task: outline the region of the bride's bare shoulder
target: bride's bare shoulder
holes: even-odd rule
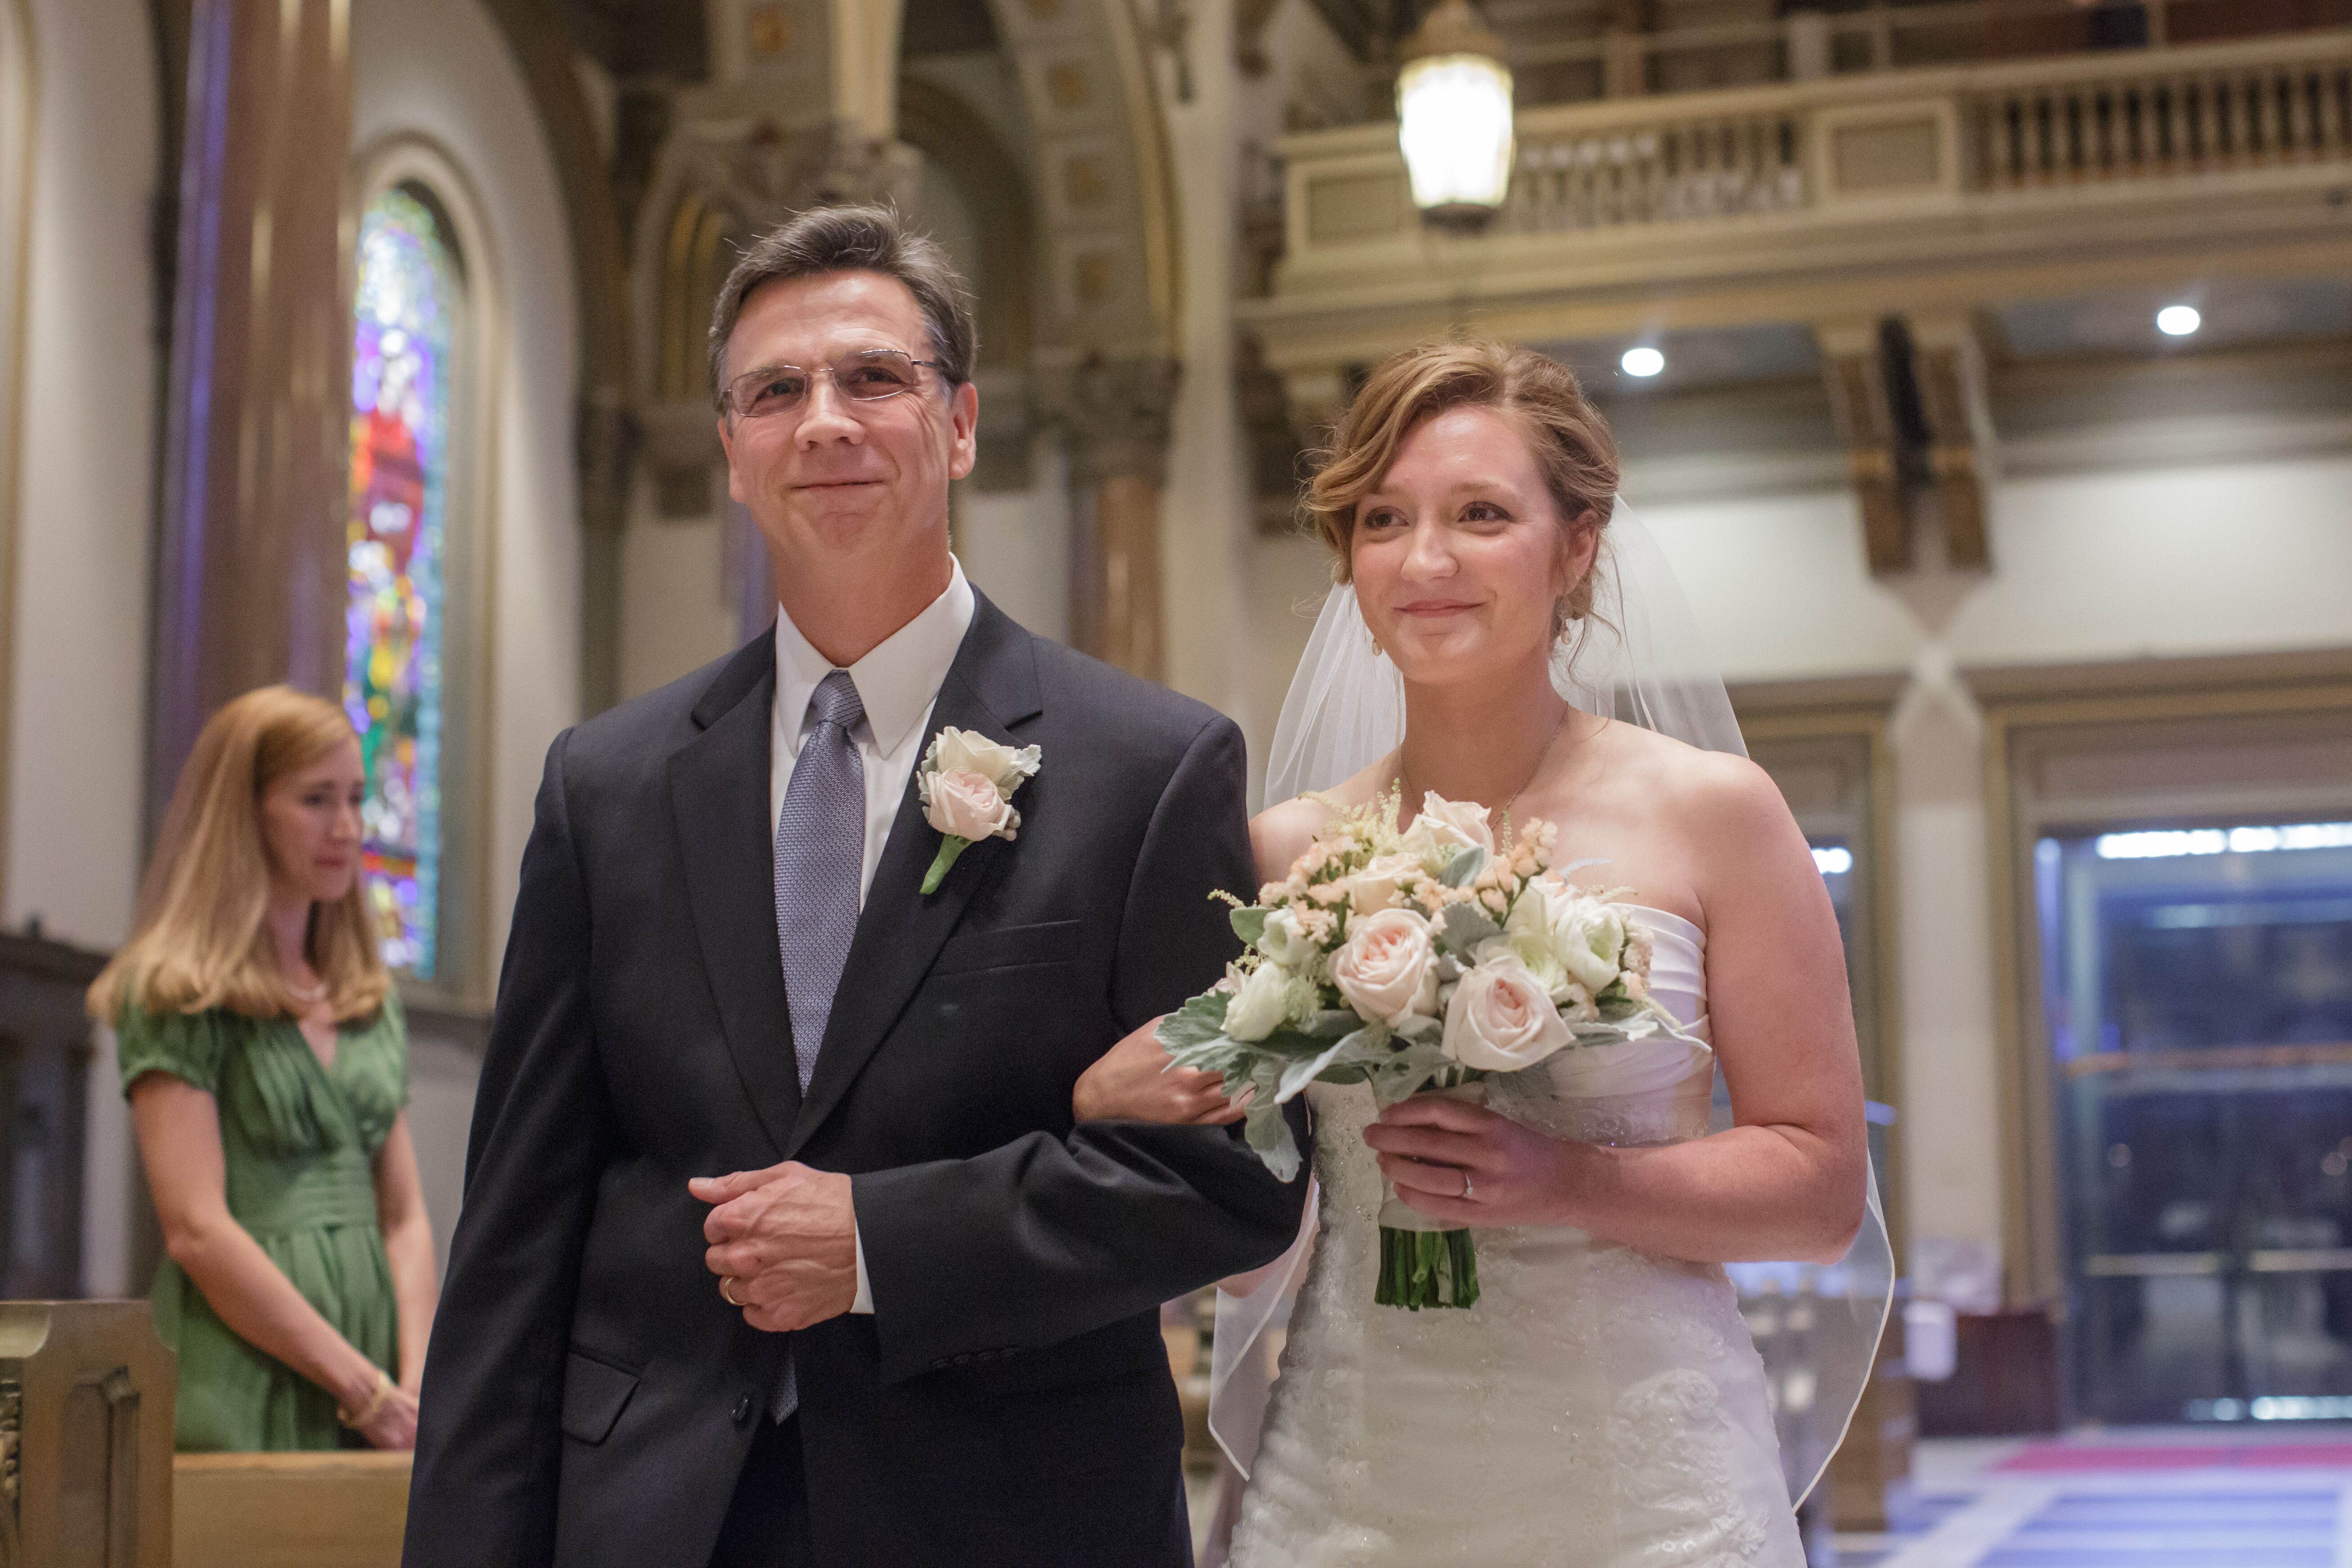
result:
[[[1612,722],[1612,735],[1624,761],[1622,774],[1648,798],[1661,803],[1692,832],[1706,837],[1748,834],[1768,824],[1777,825],[1789,819],[1789,810],[1776,784],[1762,768],[1744,756],[1706,750],[1638,726]]]
[[[1391,772],[1383,761],[1318,796],[1301,795],[1266,808],[1252,820],[1250,836],[1261,881],[1278,880],[1333,820],[1332,802],[1342,807],[1353,807],[1371,801]]]

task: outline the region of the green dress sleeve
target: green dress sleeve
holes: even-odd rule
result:
[[[138,1078],[150,1071],[163,1071],[216,1096],[226,1047],[215,1012],[152,1014],[133,1004],[125,1004],[115,1026],[121,1083],[126,1095]]]

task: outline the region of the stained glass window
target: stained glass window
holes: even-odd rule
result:
[[[373,201],[362,216],[357,247],[344,703],[361,740],[368,785],[362,814],[364,894],[378,918],[387,965],[426,979],[435,973],[440,839],[441,650],[452,352],[463,284],[445,226],[436,212],[409,189],[395,187]]]

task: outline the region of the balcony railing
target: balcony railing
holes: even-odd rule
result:
[[[1778,218],[1778,224],[1966,209],[1980,201],[2049,201],[2087,189],[2260,171],[2304,170],[2334,180],[2352,159],[2352,29],[2229,43],[1845,77],[1735,89],[1548,107],[1523,111],[1512,191],[1486,247],[1523,237]],[[1323,272],[1392,265],[1422,244],[1391,125],[1364,125],[1286,139],[1287,255],[1280,294]]]
[[[2352,25],[2352,0],[1967,0],[1937,3],[1870,5],[1832,14],[1800,5],[1780,19],[1720,23],[1646,32],[1591,30],[1577,37],[1539,5],[1522,19],[1507,5],[1488,6],[1507,34],[1507,54],[1530,104],[1568,102],[1632,93],[1689,90],[1748,82],[1923,68],[2091,50],[2197,45]]]

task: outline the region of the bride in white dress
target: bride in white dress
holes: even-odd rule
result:
[[[1293,1320],[1231,1552],[1235,1568],[1421,1568],[1434,1565],[1803,1564],[1759,1361],[1721,1265],[1747,1259],[1836,1260],[1864,1221],[1866,1158],[1858,1058],[1836,920],[1803,837],[1769,777],[1748,763],[1606,715],[1627,693],[1578,708],[1555,666],[1625,603],[1606,580],[1604,539],[1617,486],[1614,444],[1566,368],[1531,350],[1450,343],[1406,352],[1377,368],[1343,420],[1307,500],[1343,584],[1317,636],[1370,637],[1402,703],[1402,742],[1377,689],[1328,691],[1330,659],[1311,649],[1286,711],[1277,766],[1312,777],[1386,722],[1388,750],[1327,794],[1344,806],[1400,790],[1408,822],[1425,795],[1489,804],[1496,837],[1534,817],[1558,826],[1556,862],[1587,888],[1613,888],[1655,943],[1653,993],[1715,1049],[1664,1039],[1559,1053],[1543,1074],[1497,1080],[1487,1109],[1426,1095],[1378,1112],[1364,1085],[1311,1088],[1320,1234]],[[1481,1296],[1471,1310],[1409,1312],[1372,1302],[1382,1177],[1416,1210],[1476,1232]],[[1077,1087],[1078,1114],[1213,1123],[1231,1118],[1213,1077],[1171,1070],[1147,1030],[1120,1044]],[[1300,796],[1253,822],[1259,875],[1276,880],[1329,820],[1329,805]],[[1720,1065],[1736,1125],[1707,1134],[1708,1092]]]

